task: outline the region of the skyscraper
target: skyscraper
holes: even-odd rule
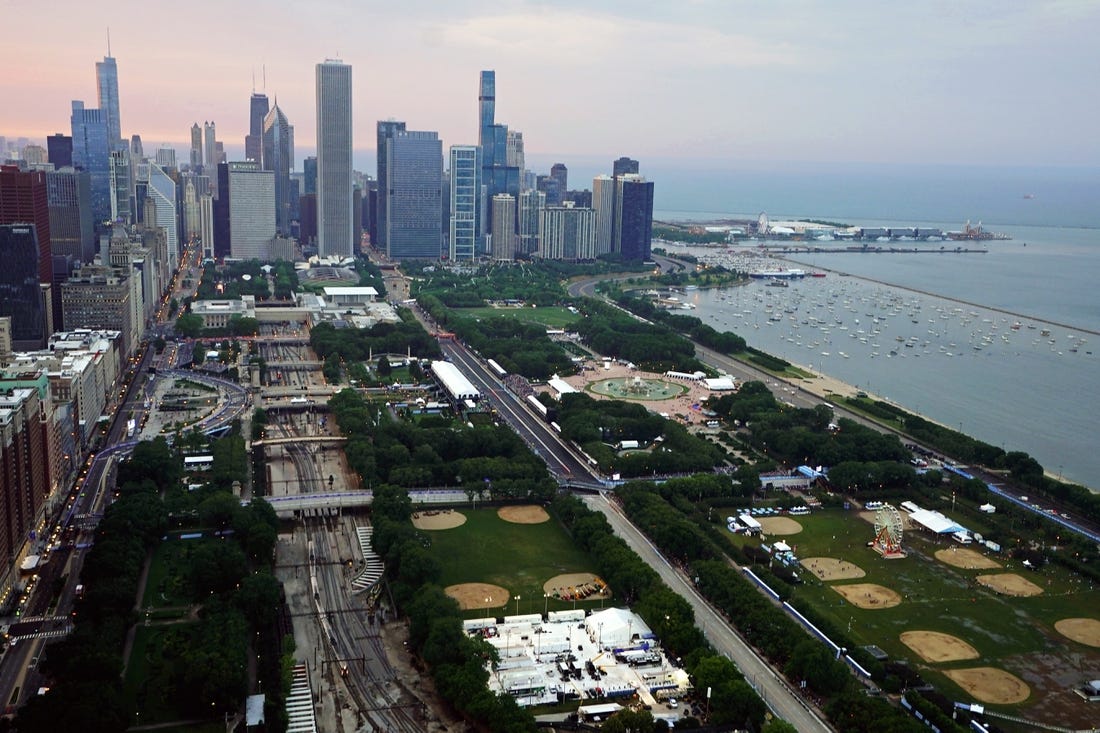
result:
[[[616,208],[614,234],[614,251],[619,252],[625,260],[650,260],[651,253],[654,184],[645,180],[642,176],[635,174],[624,174],[616,179]]]
[[[495,70],[482,70],[480,78],[479,109],[479,144],[482,149],[482,158],[483,170],[482,179],[487,198],[491,201],[497,194],[505,193],[511,195],[513,200],[512,214],[516,214],[515,201],[519,198],[520,188],[520,169],[514,165],[509,165],[508,156],[508,139],[509,135],[507,125],[495,123]],[[495,203],[490,211],[490,222],[485,224],[487,230],[497,228],[491,212],[496,208]],[[511,232],[515,234],[517,223],[515,217],[511,223]]]
[[[274,201],[276,225],[279,234],[290,235],[291,205],[290,171],[292,167],[293,151],[292,127],[277,103],[267,113],[262,124],[262,144],[261,149],[262,169],[274,173]]]
[[[390,192],[388,183],[387,154],[389,141],[398,134],[406,132],[406,122],[391,119],[378,121],[376,125],[377,155],[377,165],[376,178],[378,182],[378,193],[376,214],[379,239],[371,242],[373,247],[380,250],[387,250],[387,209]]]
[[[111,152],[109,160],[111,207],[111,221],[127,225],[131,223],[130,190],[131,173],[129,153],[125,150],[116,150]]]
[[[216,127],[214,122],[204,122],[203,129],[204,140],[203,153],[203,164],[212,170],[220,161],[220,157],[218,154],[216,136]]]
[[[184,235],[186,240],[190,241],[201,235],[201,215],[198,198],[192,177],[187,177],[184,185],[183,204]]]
[[[521,131],[513,130],[508,130],[506,141],[506,164],[511,167],[516,167],[522,172],[525,167],[525,158],[523,134]]]
[[[204,163],[202,139],[202,129],[196,121],[192,126],[190,137],[191,141],[190,152],[190,165],[193,170],[201,168]]]
[[[164,229],[166,236],[170,270],[175,270],[180,250],[178,233],[179,221],[175,181],[158,166],[152,163],[143,163],[138,166],[138,178],[147,180],[147,197],[153,201],[156,223],[145,221],[147,227],[155,226]]]
[[[34,226],[38,256],[34,263],[40,284],[49,285],[52,281],[52,258],[49,214],[48,191],[45,171],[22,171],[16,166],[0,166],[0,224],[25,224]],[[5,258],[4,268],[9,264]]]
[[[618,177],[627,174],[639,174],[639,161],[623,156],[613,162],[613,172],[612,177]]]
[[[125,147],[121,134],[119,107],[118,74],[116,60],[108,54],[101,62],[96,62],[96,73],[99,108],[104,114],[107,126],[109,147],[111,151],[119,150]]]
[[[54,256],[64,256],[83,263],[91,261],[94,256],[96,242],[91,208],[90,175],[85,171],[77,171],[70,167],[47,173],[46,178],[51,240],[51,251]]]
[[[262,137],[265,120],[269,112],[269,101],[266,94],[253,92],[250,98],[250,121],[249,132],[245,138],[245,159],[260,162],[262,158]]]
[[[73,141],[71,136],[66,136],[61,133],[57,133],[47,137],[48,160],[53,165],[55,169],[72,166],[73,148]]]
[[[613,240],[612,236],[615,207],[615,183],[612,177],[602,174],[594,178],[592,190],[592,207],[595,212],[596,240],[596,256],[611,253]]]
[[[450,147],[450,210],[449,233],[449,259],[454,260],[473,260],[477,253],[477,235],[481,208],[479,202],[481,187],[481,165],[480,148],[472,145],[455,145]]]
[[[567,180],[568,172],[565,163],[555,163],[550,170],[550,177],[557,181],[559,190],[563,199],[568,191]]]
[[[303,161],[303,187],[304,185],[303,195],[317,194],[317,160],[316,156],[308,156]]]
[[[530,255],[540,251],[540,219],[542,210],[546,207],[546,194],[535,189],[528,189],[521,194],[519,205],[519,226],[517,248],[518,253]]]
[[[92,211],[96,227],[100,228],[104,222],[111,218],[110,170],[110,152],[109,135],[106,117],[101,109],[85,109],[83,101],[73,100],[71,121],[73,144],[73,166],[89,172],[91,180]]]
[[[138,161],[144,158],[143,144],[139,134],[135,134],[131,136],[129,148],[130,155],[134,161]]]
[[[258,161],[228,162],[229,221],[232,258],[269,260],[271,242],[276,233],[275,181],[277,176],[274,172],[261,169]]]
[[[352,255],[358,251],[358,243],[353,241],[352,168],[353,135],[352,128],[352,68],[338,60],[327,60],[316,67],[317,145],[318,171],[317,194],[318,226],[318,254],[322,256],[333,255]]]
[[[596,241],[595,212],[591,209],[568,206],[550,207],[543,210],[540,219],[540,243],[539,256],[548,259],[571,261],[592,260],[596,255],[595,249]]]
[[[34,226],[27,223],[15,224],[0,224],[0,257],[6,265],[0,269],[0,316],[11,317],[11,332],[13,347],[17,350],[35,350],[43,347],[48,336],[47,301],[39,280],[38,265],[41,254]]]
[[[502,193],[492,197],[492,205],[491,255],[493,260],[504,261],[510,261],[515,259],[516,244],[515,240],[516,236],[512,224],[516,217],[516,199],[511,195]]]
[[[386,249],[388,256],[394,259],[439,259],[442,245],[441,195],[442,177],[442,144],[436,132],[418,131],[399,132],[386,141],[387,184],[388,190],[386,209]]]

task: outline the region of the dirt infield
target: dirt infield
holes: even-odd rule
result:
[[[926,662],[937,663],[979,658],[979,653],[973,647],[961,639],[951,635],[933,631],[905,631],[900,636],[900,640]]]
[[[467,519],[465,515],[451,509],[439,510],[420,511],[413,514],[412,521],[416,528],[427,530],[444,530],[454,528],[466,523]]]
[[[867,574],[859,567],[849,562],[835,558],[823,557],[810,557],[800,561],[801,565],[821,579],[826,581],[862,578]]]
[[[543,587],[544,592],[557,599],[568,600],[607,599],[611,598],[611,590],[599,577],[591,573],[570,573],[555,576],[546,581]]]
[[[1082,618],[1069,618],[1060,620],[1055,623],[1055,629],[1064,636],[1079,643],[1094,647],[1100,647],[1100,620],[1086,617]]]
[[[1014,675],[1000,669],[989,667],[978,667],[966,669],[946,670],[943,673],[979,701],[991,704],[1014,704],[1026,700],[1030,694],[1030,689],[1026,683]]]
[[[521,505],[517,506],[509,506],[501,507],[497,512],[498,516],[504,521],[521,524],[539,524],[548,521],[550,517],[542,507],[534,505]]]
[[[1021,597],[1028,597],[1043,594],[1042,588],[1021,576],[1014,573],[1002,573],[976,576],[976,581],[1000,594]]]
[[[445,587],[445,593],[457,601],[462,610],[501,607],[509,601],[509,591],[501,586],[483,583],[467,583]]]
[[[768,535],[792,535],[800,532],[804,529],[798,521],[785,517],[762,517],[757,519],[761,525],[763,532]]]
[[[1004,566],[972,549],[951,547],[940,550],[934,553],[935,558],[940,561],[952,566],[965,569],[998,569]]]
[[[864,583],[860,584],[853,584],[832,586],[833,589],[854,605],[863,609],[884,609],[899,605],[902,601],[901,596],[893,590],[876,584]]]

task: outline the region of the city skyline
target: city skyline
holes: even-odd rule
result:
[[[111,23],[111,54],[117,61],[123,140],[137,132],[151,151],[163,144],[188,150],[188,127],[197,120],[216,121],[230,159],[242,160],[252,90],[272,96],[296,123],[299,160],[315,150],[313,67],[318,59],[339,55],[349,65],[387,70],[358,78],[354,94],[356,169],[371,171],[375,121],[396,117],[419,129],[438,130],[445,146],[477,142],[477,73],[496,69],[500,103],[496,116],[523,133],[529,158],[601,158],[626,153],[637,159],[716,167],[738,161],[917,163],[1005,166],[1100,166],[1100,144],[1090,132],[1099,103],[1086,90],[1085,74],[1097,64],[1092,37],[1100,25],[1100,5],[1094,2],[972,3],[927,2],[883,12],[880,5],[856,0],[819,7],[797,3],[737,6],[703,0],[682,6],[606,3],[598,11],[565,1],[551,12],[532,2],[500,6],[468,1],[440,7],[417,1],[397,8],[331,0],[322,11],[302,16],[286,4],[267,5],[261,18],[249,17],[250,34],[241,35],[233,20],[245,16],[243,3],[195,2],[194,11],[165,23],[174,42],[148,31],[149,18],[119,1],[104,9],[62,0],[49,34],[26,34],[0,49],[5,68],[23,71],[0,80],[6,111],[2,135],[37,139],[65,130],[72,99],[96,100],[94,64],[107,54],[106,23]],[[198,52],[190,37],[204,49],[233,48],[232,56]],[[545,64],[536,48],[553,49],[557,64]]]

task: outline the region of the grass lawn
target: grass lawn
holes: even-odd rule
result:
[[[462,315],[477,318],[509,317],[542,324],[550,328],[564,328],[578,321],[581,317],[562,307],[541,307],[537,308],[529,307],[506,307],[500,308],[488,306],[483,307],[454,309]]]
[[[907,558],[886,560],[865,545],[872,538],[873,525],[852,512],[826,510],[795,518],[803,527],[803,531],[792,535],[768,537],[769,541],[781,538],[793,547],[800,558],[823,556],[852,561],[867,573],[865,578],[824,582],[799,567],[803,584],[794,588],[793,597],[809,603],[859,644],[876,644],[893,657],[902,657],[923,665],[913,652],[900,642],[899,635],[906,630],[933,630],[962,638],[979,652],[981,659],[934,665],[928,670],[986,665],[1002,667],[1019,674],[1028,672],[1020,660],[1051,652],[1056,646],[1068,651],[1073,646],[1054,631],[1054,622],[1067,617],[1097,616],[1097,592],[1061,567],[1050,565],[1034,573],[1004,553],[984,553],[1004,566],[1000,569],[972,570],[953,567],[933,558],[936,551],[958,545],[946,539],[915,531],[907,531],[903,541],[909,553]],[[903,597],[902,604],[886,609],[861,609],[843,599],[832,587],[852,583],[874,583],[894,590]],[[977,574],[1017,573],[1043,588],[1043,594],[1025,599],[1000,595],[976,583]],[[729,540],[735,545],[756,544],[761,540],[728,533]],[[733,511],[714,509],[724,517]]]
[[[155,551],[150,566],[145,592],[142,602],[142,608],[156,608],[188,605],[190,601],[187,590],[185,571],[190,561],[190,556],[199,543],[215,541],[206,538],[185,540],[171,539],[160,544]]]
[[[586,555],[575,547],[564,529],[553,520],[539,524],[517,524],[501,520],[494,509],[460,510],[467,518],[466,523],[454,529],[424,532],[432,538],[432,554],[442,565],[441,586],[472,582],[490,583],[506,588],[511,596],[520,595],[519,613],[541,613],[543,609],[543,584],[552,577],[564,573],[595,572],[595,567]],[[573,609],[573,603],[549,599],[549,610]],[[515,600],[509,600],[506,612],[511,615],[516,612]],[[485,611],[469,611],[471,617],[483,615]]]
[[[169,694],[170,688],[167,680],[162,679],[164,646],[166,635],[175,626],[146,626],[138,624],[136,630],[134,642],[124,681],[123,692],[136,710],[141,710],[141,724],[151,724],[178,720],[183,718]]]

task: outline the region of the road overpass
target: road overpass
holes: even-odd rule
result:
[[[251,447],[258,447],[288,445],[295,445],[305,443],[346,443],[348,439],[344,436],[336,436],[323,435],[319,436],[300,436],[269,438],[257,440],[251,442]]]

